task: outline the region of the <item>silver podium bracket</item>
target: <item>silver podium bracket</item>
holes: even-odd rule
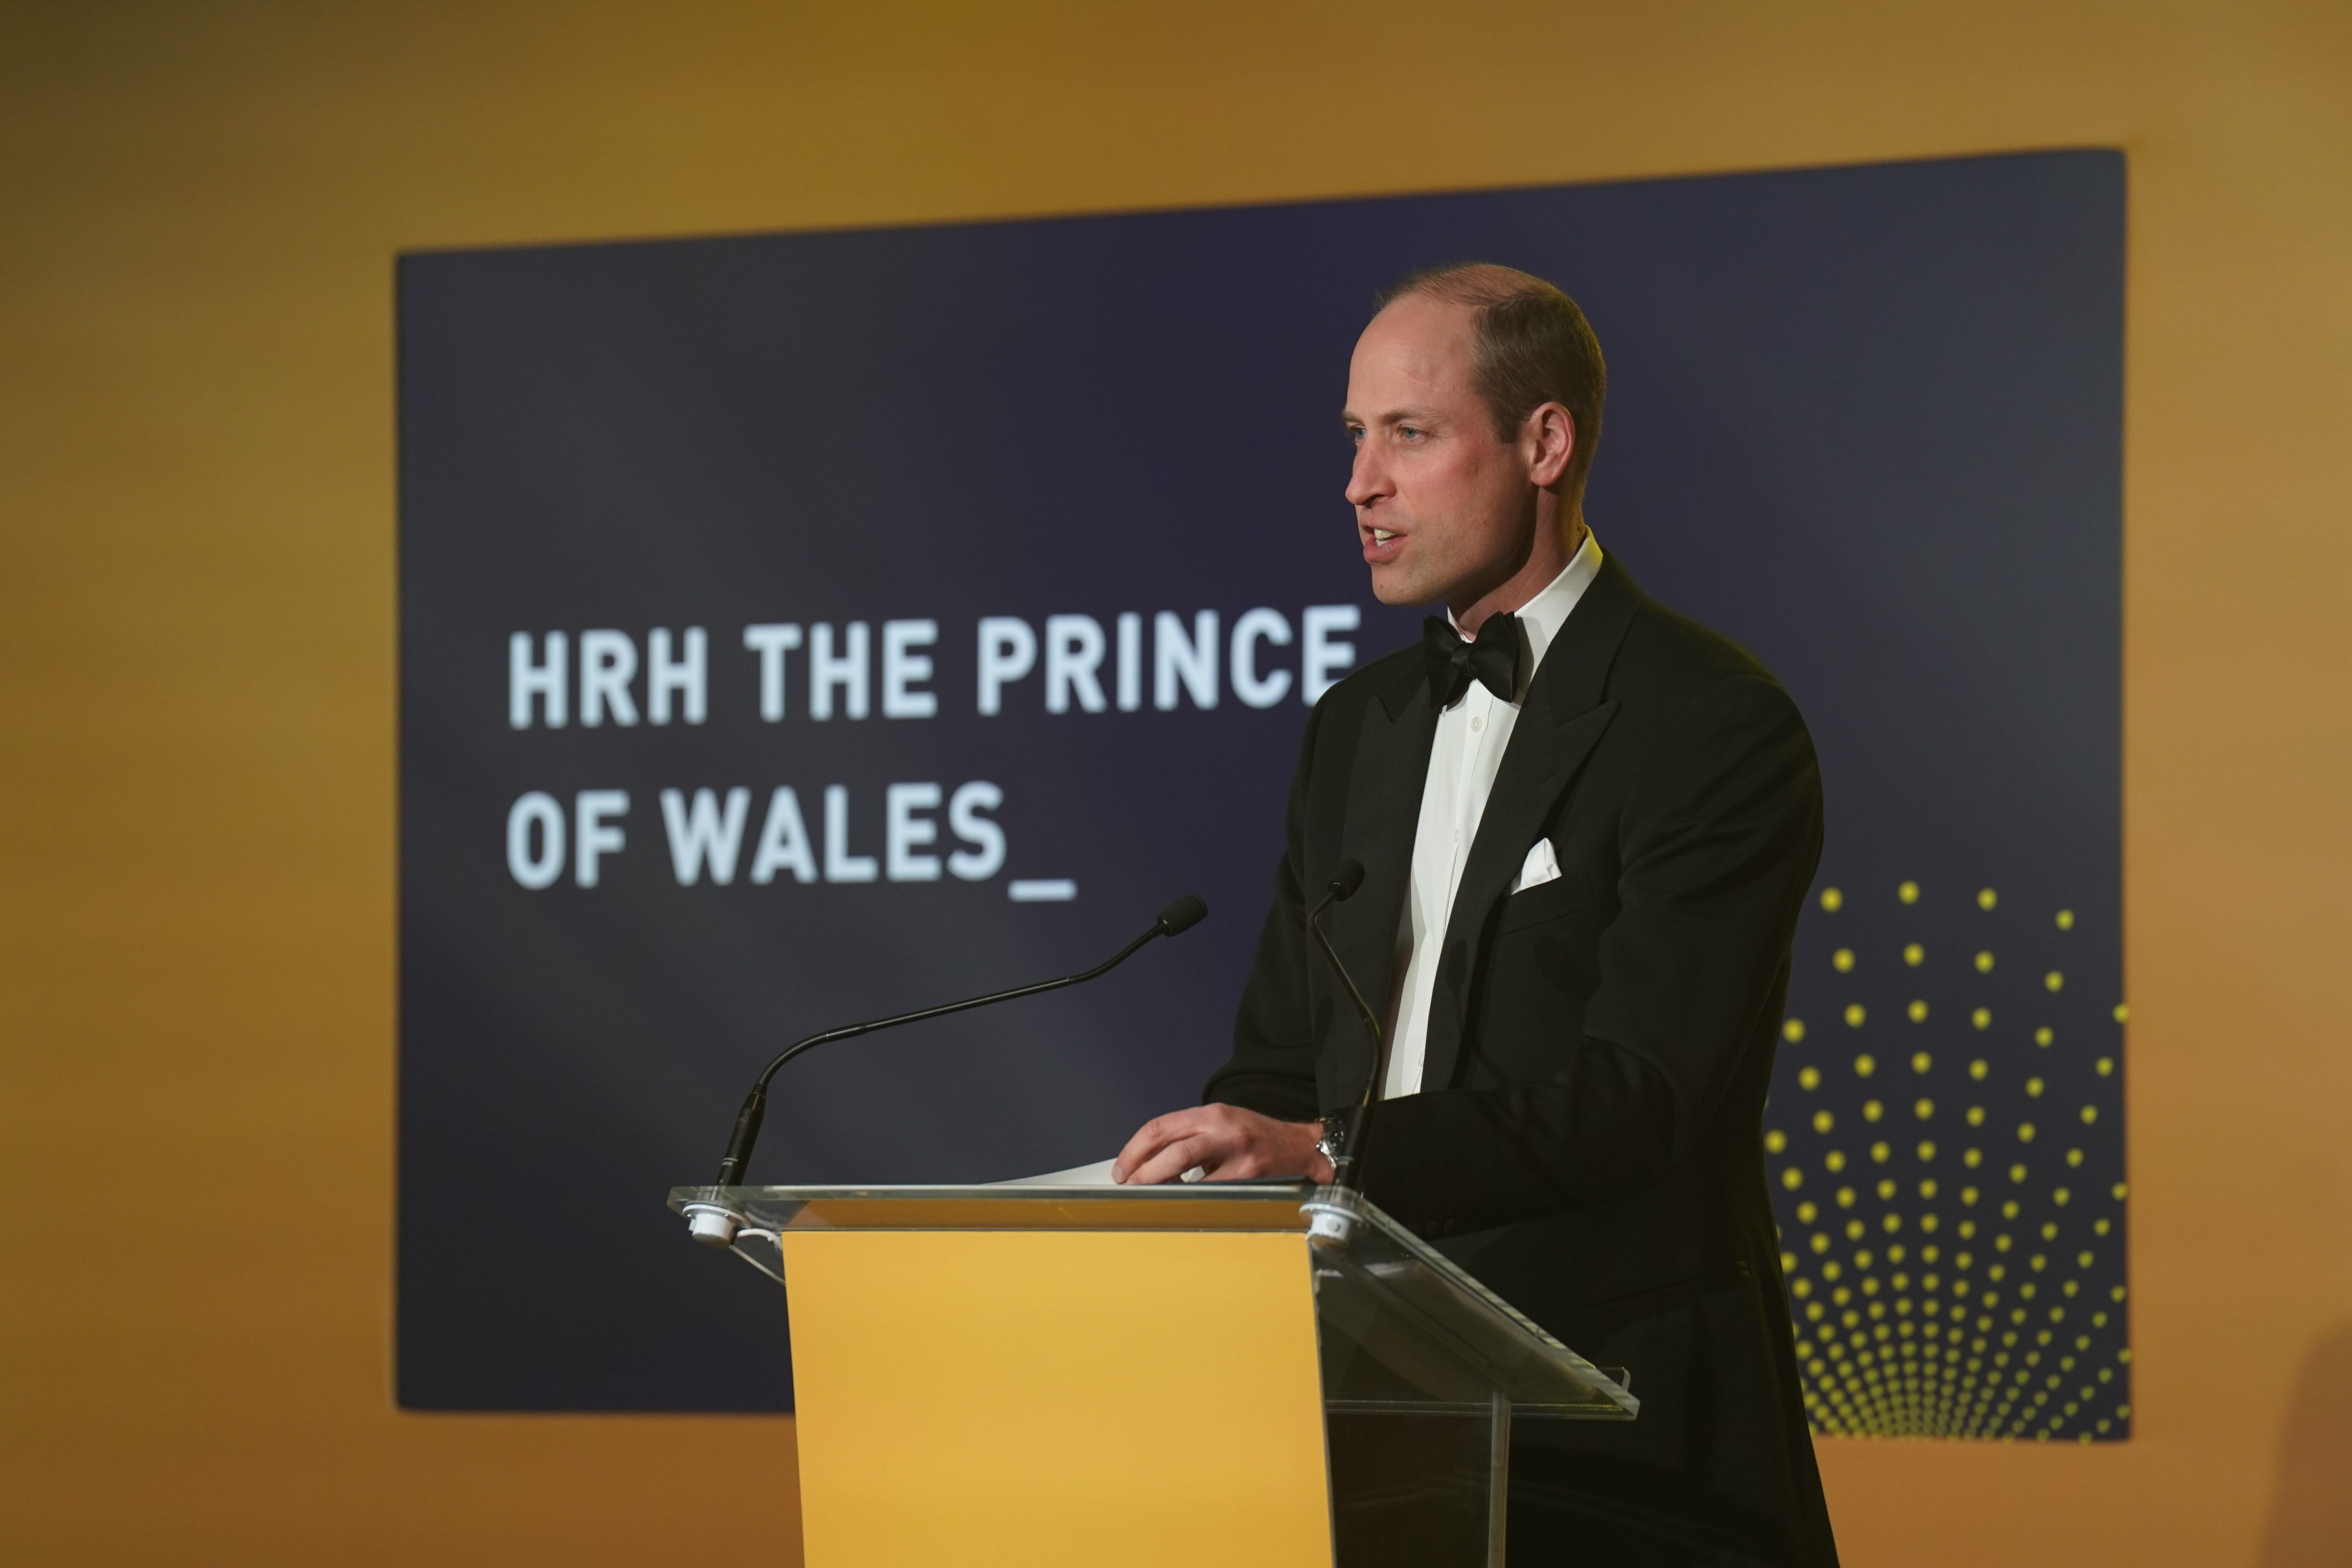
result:
[[[713,1248],[725,1248],[731,1246],[743,1225],[742,1215],[728,1205],[709,1203],[688,1203],[680,1211],[688,1220],[690,1235],[697,1243]]]
[[[1318,1252],[1344,1253],[1364,1218],[1352,1194],[1341,1188],[1323,1187],[1299,1211],[1309,1217],[1308,1242]]]

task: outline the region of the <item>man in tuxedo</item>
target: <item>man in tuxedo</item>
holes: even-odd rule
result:
[[[1202,1106],[1154,1119],[1115,1163],[1118,1180],[1162,1183],[1197,1165],[1212,1179],[1332,1175],[1328,1144],[1373,1070],[1372,1047],[1304,933],[1304,909],[1348,859],[1364,866],[1361,889],[1325,917],[1335,947],[1368,998],[1386,998],[1391,1058],[1363,1145],[1365,1194],[1593,1362],[1630,1368],[1643,1408],[1632,1424],[1523,1422],[1514,1438],[1510,1530],[1514,1562],[1833,1565],[1836,1557],[1802,1407],[1765,1178],[1761,1126],[1800,905],[1818,861],[1822,805],[1815,756],[1801,715],[1767,669],[1728,640],[1651,602],[1586,525],[1580,502],[1601,426],[1605,365],[1579,307],[1548,282],[1503,268],[1472,264],[1418,275],[1394,290],[1360,337],[1350,365],[1346,424],[1357,447],[1348,492],[1375,594],[1385,604],[1439,604],[1423,643],[1363,667],[1325,694],[1312,712],[1289,803],[1287,845],[1228,1060],[1209,1080]]]

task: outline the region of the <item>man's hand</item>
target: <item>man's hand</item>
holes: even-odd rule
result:
[[[1113,1179],[1125,1184],[1151,1184],[1170,1182],[1198,1164],[1208,1180],[1281,1179],[1303,1176],[1326,1184],[1335,1176],[1332,1165],[1317,1146],[1323,1131],[1318,1122],[1286,1122],[1232,1105],[1213,1104],[1157,1117],[1138,1131],[1113,1163]]]

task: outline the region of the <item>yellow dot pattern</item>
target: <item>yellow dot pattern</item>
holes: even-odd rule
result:
[[[1816,1431],[1834,1434],[2089,1442],[2127,1436],[2131,1415],[2123,1237],[2127,1198],[2119,1141],[2121,1004],[2108,1019],[2075,1005],[2030,1020],[2035,995],[2055,1008],[2065,998],[2066,955],[2049,944],[2079,940],[2086,921],[2077,908],[2029,910],[1989,888],[1930,896],[1906,878],[1885,905],[1868,896],[1820,900],[1835,957],[1791,985],[1803,1006],[1840,1016],[1869,1049],[1808,1050],[1801,1024],[1784,1028],[1780,1082],[1795,1081],[1804,1098],[1777,1094],[1768,1111],[1767,1162],[1779,1191],[1781,1255],[1808,1417]],[[2020,968],[1995,963],[1996,942],[2007,942]],[[1899,928],[1934,918],[1919,941]],[[1927,993],[1889,1001],[1895,984]]]

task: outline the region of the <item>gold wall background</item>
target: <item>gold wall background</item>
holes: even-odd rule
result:
[[[972,5],[10,4],[0,20],[0,1559],[37,1564],[790,1561],[795,1550],[793,1436],[785,1420],[420,1416],[395,1412],[389,1390],[394,952],[392,256],[403,248],[1220,204],[2102,144],[2131,154],[2126,573],[2126,789],[2136,1439],[2093,1448],[1827,1441],[1822,1454],[1849,1564],[2317,1563],[2352,1559],[2352,8],[2339,4],[1885,3]]]

